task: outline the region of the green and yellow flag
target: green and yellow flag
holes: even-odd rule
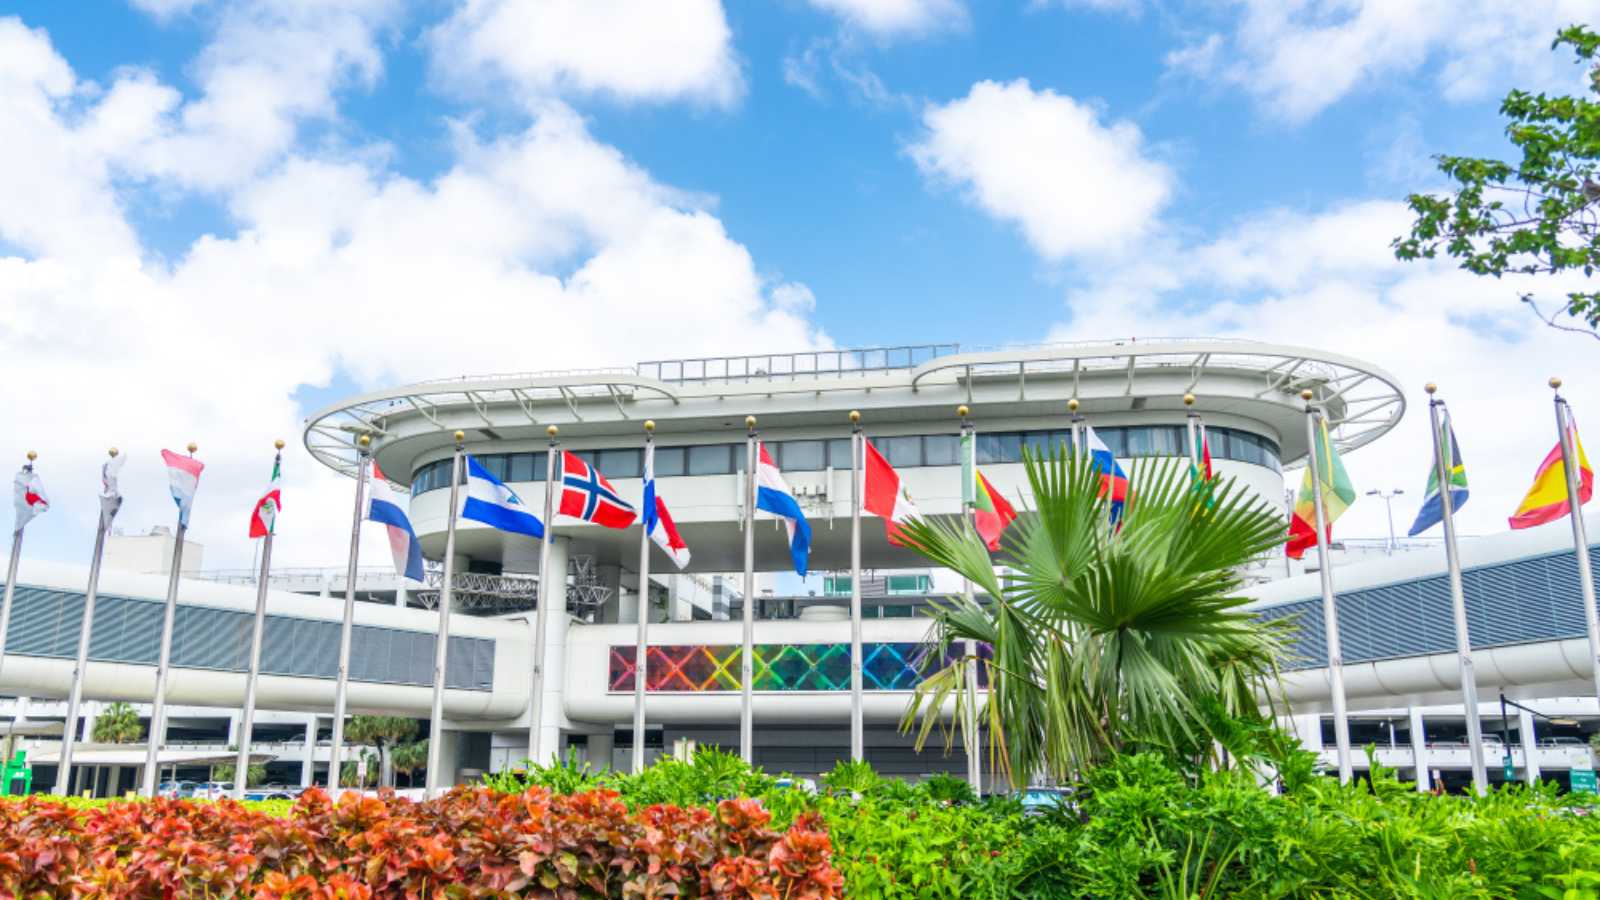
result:
[[[1333,523],[1356,500],[1356,493],[1341,460],[1332,445],[1325,420],[1319,419],[1317,423],[1315,453],[1316,467],[1320,476],[1325,522],[1330,537]],[[1316,546],[1319,539],[1315,524],[1315,498],[1312,474],[1312,467],[1308,465],[1298,492],[1291,521],[1286,551],[1291,558],[1300,559],[1308,548]]]

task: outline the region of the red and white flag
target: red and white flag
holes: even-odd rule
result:
[[[871,442],[863,438],[864,449],[863,494],[863,507],[866,512],[882,517],[885,521],[887,539],[891,544],[906,546],[900,537],[901,526],[913,519],[919,518],[921,514],[902,486],[898,473],[876,449]]]
[[[161,457],[168,468],[171,493],[178,509],[180,526],[187,526],[198,485],[199,478],[204,468],[204,464],[190,456],[185,456],[163,448]]]
[[[20,532],[34,517],[49,510],[49,504],[38,475],[31,465],[25,465],[14,478],[14,496],[16,516],[15,529]]]
[[[623,500],[597,468],[571,452],[562,450],[559,513],[609,528],[622,529],[631,526],[638,518],[632,505]]]

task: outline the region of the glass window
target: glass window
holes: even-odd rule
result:
[[[928,435],[923,438],[923,464],[928,466],[949,465],[960,465],[960,436],[949,434],[943,435]]]
[[[1182,445],[1181,430],[1175,426],[1139,426],[1126,429],[1126,452],[1129,457],[1173,456],[1185,455]]]
[[[1093,429],[1095,433],[1115,457],[1125,458],[1129,456],[1126,435],[1127,429],[1119,427]]]
[[[687,475],[715,475],[728,474],[734,471],[732,458],[731,445],[705,445],[689,447],[687,457]]]
[[[850,438],[836,438],[827,441],[828,449],[828,466],[837,469],[849,470],[852,466],[850,443]]]
[[[783,441],[778,461],[781,471],[820,471],[826,468],[826,444],[823,440]]]
[[[1063,440],[1070,446],[1070,432],[1049,431],[1027,432],[1022,437],[1024,447],[1038,459],[1049,459],[1056,454],[1065,454],[1065,450],[1061,449]]]
[[[535,456],[531,453],[516,453],[508,455],[508,480],[514,482],[530,482],[534,480],[534,468],[533,461]]]
[[[658,447],[655,451],[654,466],[657,477],[665,477],[680,476],[686,473],[686,447]]]
[[[503,482],[508,480],[507,471],[507,457],[501,453],[474,457],[487,472],[497,479]]]
[[[1013,434],[979,434],[977,452],[978,464],[1016,463],[1020,461],[1021,435]]]
[[[882,438],[874,441],[875,445],[894,468],[922,466],[922,441],[920,436],[898,436]]]
[[[633,448],[603,450],[598,452],[598,467],[607,478],[639,478],[642,474],[642,450]]]
[[[1213,459],[1233,459],[1232,431],[1228,429],[1207,427],[1205,431],[1205,438]]]

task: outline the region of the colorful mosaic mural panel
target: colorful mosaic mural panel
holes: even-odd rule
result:
[[[754,690],[770,692],[805,691],[848,691],[850,687],[850,644],[762,644],[754,646]],[[651,692],[707,692],[740,691],[740,647],[736,645],[669,645],[647,647],[647,690]],[[921,681],[924,672],[936,671],[943,663],[926,659],[931,645],[914,643],[867,643],[863,645],[863,682],[865,691],[910,691]],[[635,674],[635,648],[627,644],[610,647],[609,691],[627,694],[633,690]],[[987,659],[989,647],[982,645],[979,654]],[[953,648],[946,660],[958,654]],[[986,681],[980,669],[980,682]]]

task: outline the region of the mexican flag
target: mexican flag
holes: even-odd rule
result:
[[[1341,461],[1330,440],[1325,420],[1319,419],[1315,452],[1320,485],[1313,485],[1311,466],[1307,466],[1296,499],[1290,526],[1286,552],[1291,558],[1300,559],[1308,548],[1316,546],[1319,538],[1315,525],[1315,490],[1320,490],[1323,499],[1325,522],[1329,539],[1333,523],[1356,500],[1356,492]]]
[[[281,509],[281,455],[275,459],[268,486],[252,512],[249,530],[249,536],[253,538],[264,537],[273,533],[277,515]]]
[[[975,529],[990,551],[1000,550],[999,539],[1006,527],[1018,517],[1016,511],[1004,497],[983,475],[976,465],[975,435],[969,432],[962,437],[963,502],[973,510]]]

